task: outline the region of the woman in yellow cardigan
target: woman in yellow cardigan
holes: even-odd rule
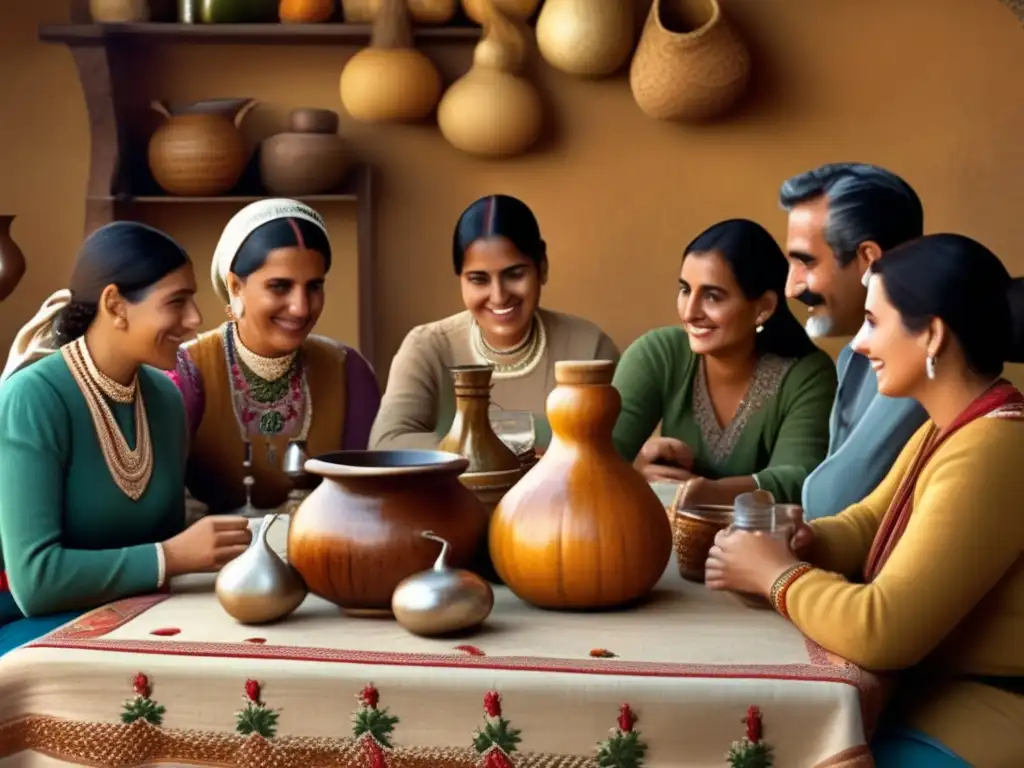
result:
[[[930,418],[907,445],[886,479],[870,496],[839,514],[801,527],[791,543],[741,531],[720,534],[707,562],[707,587],[763,595],[813,641],[868,670],[899,674],[899,684],[871,747],[878,768],[1024,767],[1024,530],[1020,511],[1024,488],[1024,396],[1001,376],[1004,361],[1019,360],[1010,296],[1014,283],[996,256],[975,241],[956,235],[931,235],[890,251],[872,266],[864,326],[853,344],[870,360],[883,395],[917,399]]]

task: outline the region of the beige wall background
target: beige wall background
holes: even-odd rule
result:
[[[551,308],[587,316],[602,325],[622,347],[651,327],[677,322],[674,298],[680,249],[697,231],[725,217],[744,216],[760,221],[782,240],[786,221],[775,200],[781,179],[824,161],[859,160],[885,165],[909,179],[925,201],[928,231],[958,231],[977,238],[999,253],[1013,273],[1024,274],[1024,31],[1015,15],[997,0],[721,0],[755,50],[756,76],[749,98],[738,113],[712,126],[686,127],[649,120],[634,106],[625,76],[594,82],[573,79],[538,63],[537,76],[550,101],[552,133],[540,152],[503,162],[479,161],[456,152],[432,126],[367,127],[342,119],[342,130],[360,156],[380,169],[375,285],[377,348],[370,352],[382,374],[409,328],[461,309],[458,284],[450,269],[450,233],[458,215],[475,197],[499,191],[522,197],[535,209],[550,248],[551,278],[542,301]],[[0,212],[18,215],[12,231],[29,261],[28,274],[14,295],[0,306],[0,343],[5,347],[47,294],[63,286],[83,230],[89,139],[84,101],[69,50],[37,41],[37,24],[68,20],[67,0],[19,0],[0,7]],[[245,96],[261,101],[244,128],[254,143],[274,131],[294,106],[340,108],[337,77],[355,46],[157,46],[139,65],[136,85],[149,97],[176,100]],[[224,319],[205,277],[220,229],[232,212],[231,206],[163,205],[140,210],[140,217],[178,237],[192,253],[203,285],[201,304],[210,327]],[[355,207],[335,203],[323,208],[338,254],[329,282],[330,298],[319,331],[355,342]],[[424,47],[450,81],[469,68],[472,44]]]

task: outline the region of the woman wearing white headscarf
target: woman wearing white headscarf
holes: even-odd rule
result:
[[[306,205],[289,199],[267,199],[248,205],[231,219],[221,237],[212,260],[211,277],[216,294],[227,303],[230,321],[182,347],[173,377],[184,397],[192,434],[187,480],[191,495],[215,514],[235,510],[245,504],[243,461],[250,446],[253,466],[252,504],[261,509],[276,508],[285,502],[292,485],[281,469],[281,459],[290,440],[305,440],[310,456],[343,449],[364,449],[381,400],[379,386],[369,363],[354,350],[327,338],[310,335],[324,306],[324,281],[331,264],[331,249],[322,217]]]

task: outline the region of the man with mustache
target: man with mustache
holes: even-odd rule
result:
[[[780,187],[780,205],[789,212],[786,251],[790,266],[785,295],[807,305],[809,316],[805,327],[811,337],[853,337],[863,324],[868,267],[887,250],[923,235],[923,208],[917,195],[907,183],[891,172],[877,166],[855,163],[827,164],[790,178]],[[905,444],[927,418],[923,410],[914,400],[886,398],[878,393],[876,374],[868,360],[847,345],[841,350],[837,362],[839,385],[831,416],[828,458],[805,480],[802,496],[805,520],[834,515],[866,497],[886,475]]]

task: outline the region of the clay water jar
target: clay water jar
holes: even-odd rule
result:
[[[241,127],[243,120],[256,103],[253,99],[212,99],[177,107],[158,101],[152,102],[151,107],[167,119],[153,134],[148,144],[148,162],[154,181],[170,195],[189,196],[220,196],[231,190],[241,177],[249,158],[249,153]]]
[[[288,562],[299,572],[311,592],[342,607],[348,614],[360,616],[390,616],[393,591],[403,579],[432,567],[437,557],[437,545],[420,534],[430,530],[450,544],[449,562],[452,568],[471,568],[486,545],[488,515],[480,499],[458,480],[470,462],[462,456],[439,451],[395,450],[391,451],[340,451],[313,458],[305,463],[306,472],[324,479],[317,488],[304,500],[292,518],[288,535]]]

